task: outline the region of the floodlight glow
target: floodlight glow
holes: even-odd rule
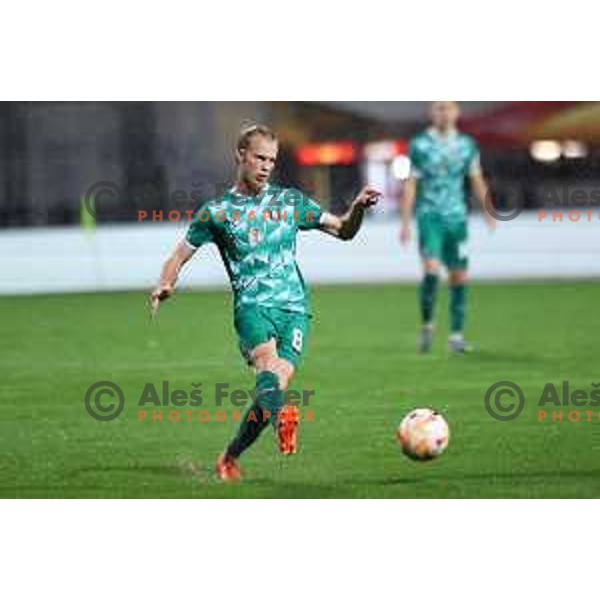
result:
[[[553,162],[557,160],[561,157],[562,150],[560,142],[549,140],[532,142],[530,149],[531,156],[536,160],[540,162]]]

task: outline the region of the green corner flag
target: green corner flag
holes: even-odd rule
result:
[[[83,197],[80,202],[80,225],[82,229],[89,230],[95,230],[96,226],[95,206],[95,202],[93,198],[90,198],[89,203],[89,208],[92,210],[89,210]]]

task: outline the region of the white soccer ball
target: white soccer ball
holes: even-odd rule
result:
[[[397,431],[397,440],[405,455],[414,460],[430,460],[439,456],[446,450],[449,442],[449,427],[443,416],[435,410],[429,409],[415,409],[403,419]]]

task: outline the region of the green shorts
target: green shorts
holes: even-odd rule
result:
[[[234,323],[239,339],[239,347],[244,358],[250,365],[250,354],[258,346],[272,339],[276,341],[278,356],[290,362],[296,369],[299,365],[304,353],[309,332],[310,315],[273,308],[247,307],[241,307],[234,312]]]
[[[451,271],[459,271],[468,269],[468,253],[467,249],[468,235],[467,222],[463,220],[447,222],[437,215],[427,214],[418,216],[417,222],[419,233],[419,244],[421,256],[425,260],[437,260],[441,262]]]

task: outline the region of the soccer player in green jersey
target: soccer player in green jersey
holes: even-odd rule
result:
[[[322,210],[318,204],[298,190],[280,188],[269,183],[278,156],[278,141],[272,130],[266,126],[255,125],[241,130],[236,149],[237,177],[234,186],[220,197],[205,203],[195,215],[184,240],[179,243],[163,267],[159,283],[150,296],[151,308],[155,313],[161,301],[172,296],[180,270],[200,246],[212,242],[217,246],[229,276],[234,296],[234,323],[239,339],[240,351],[256,372],[256,393],[254,402],[245,415],[235,436],[217,461],[216,472],[222,481],[236,481],[242,476],[237,462],[241,454],[254,443],[270,423],[276,428],[280,451],[284,454],[296,454],[299,409],[284,402],[283,396],[296,372],[305,349],[311,314],[309,296],[296,262],[296,235],[303,230],[318,230],[343,240],[352,240],[361,227],[365,210],[378,202],[380,194],[370,187],[365,187],[353,201],[347,213],[340,217]]]
[[[489,229],[494,231],[496,222],[486,209],[487,185],[482,174],[478,147],[472,138],[459,132],[456,127],[459,116],[459,107],[457,102],[433,102],[431,109],[432,127],[414,137],[410,145],[411,173],[405,187],[402,208],[401,242],[406,246],[412,238],[411,220],[416,212],[420,252],[423,266],[423,279],[420,288],[420,307],[423,327],[419,338],[419,350],[423,353],[430,352],[434,338],[434,320],[437,290],[439,286],[440,269],[443,264],[448,269],[450,290],[450,325],[449,350],[458,353],[468,352],[471,348],[464,338],[467,298],[468,268],[468,253],[467,202],[465,184],[469,179],[474,194],[480,204]]]

